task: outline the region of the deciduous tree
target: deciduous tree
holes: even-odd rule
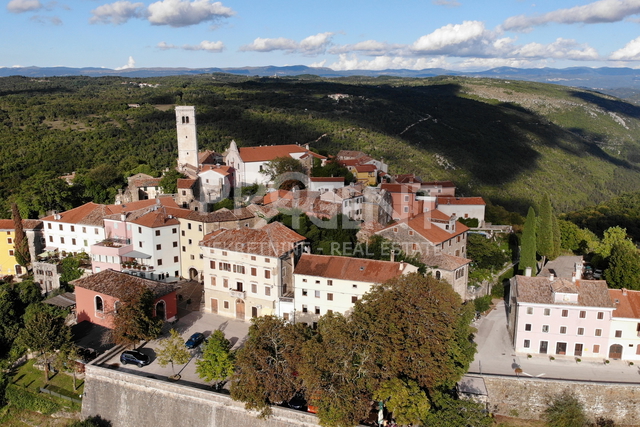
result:
[[[604,272],[605,279],[610,287],[615,288],[625,288],[635,290],[640,290],[640,255],[637,248],[629,241],[621,241],[613,244],[608,261],[608,267]]]
[[[234,371],[234,355],[231,349],[231,344],[224,334],[221,330],[215,330],[203,345],[202,356],[196,363],[196,373],[203,379],[208,382],[215,382],[215,387],[219,389],[219,384],[232,375]]]
[[[126,347],[134,345],[143,340],[151,340],[157,338],[160,334],[163,322],[162,319],[154,317],[154,295],[149,289],[141,285],[131,285],[127,289],[120,298],[120,303],[116,313],[114,313],[114,327],[112,331],[113,339],[115,343]]]
[[[173,374],[175,375],[174,364],[185,364],[191,359],[191,354],[185,346],[184,341],[180,334],[174,329],[170,329],[170,336],[161,340],[160,341],[156,351],[157,360],[160,366],[164,367],[168,364],[171,364]]]

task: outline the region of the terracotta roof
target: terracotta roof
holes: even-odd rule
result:
[[[212,212],[191,211],[185,216],[181,216],[181,218],[205,223],[222,222],[229,222],[253,218],[255,215],[247,208],[239,208],[232,210],[226,208],[222,208]]]
[[[613,317],[618,318],[640,319],[640,291],[636,291],[624,289],[610,289],[608,290],[611,300],[613,301],[616,308],[613,312]]]
[[[344,181],[344,177],[310,177],[309,180],[313,182],[342,182]]]
[[[432,186],[451,187],[455,187],[455,184],[451,181],[430,181],[428,182],[423,182],[422,185],[425,186]]]
[[[262,204],[268,204],[273,203],[278,200],[282,198],[291,199],[293,198],[293,193],[289,191],[285,190],[278,190],[270,192],[263,196]]]
[[[323,200],[322,200],[317,197],[306,197],[302,196],[295,198],[283,198],[279,199],[274,202],[267,205],[268,206],[279,209],[299,209],[309,216],[313,216],[321,218],[330,218],[338,214],[341,209],[341,205]]]
[[[454,271],[459,268],[470,263],[472,261],[465,258],[447,254],[442,253],[437,255],[425,256],[422,259],[425,264],[429,267],[438,268],[449,271]]]
[[[153,210],[147,211],[146,213],[131,221],[129,221],[135,224],[146,227],[153,228],[168,226],[173,225],[180,225],[179,221],[176,217],[165,210],[165,209],[160,208]]]
[[[204,165],[200,170],[200,174],[204,172],[211,171],[218,173],[219,175],[226,176],[231,175],[232,173],[233,168],[227,166],[221,167],[219,167],[215,165]]]
[[[108,210],[106,205],[97,204],[89,201],[88,203],[64,212],[60,213],[60,219],[54,219],[56,215],[52,215],[42,218],[43,221],[54,221],[73,224],[81,224],[97,226],[102,226],[104,217],[109,214]]]
[[[198,153],[198,160],[199,164],[203,165],[206,164],[215,164],[216,162],[216,157],[221,157],[220,153],[216,156],[217,152],[210,150],[206,150]]]
[[[420,183],[422,182],[419,177],[418,177],[413,174],[401,174],[399,175],[395,175],[394,178],[396,182],[400,184],[407,183]]]
[[[304,254],[300,258],[294,270],[294,274],[357,281],[381,284],[406,272],[412,272],[418,270],[413,266],[406,263],[337,256]]]
[[[357,172],[373,172],[377,170],[376,166],[371,164],[364,164],[360,165],[356,165],[355,168]]]
[[[197,181],[196,179],[177,178],[177,188],[180,189],[188,189],[192,188]]]
[[[515,276],[516,288],[518,302],[544,304],[569,305],[575,305],[564,301],[555,303],[554,299],[553,290],[555,288],[557,292],[568,293],[578,292],[578,306],[594,307],[613,308],[614,306],[609,295],[606,281],[602,280],[577,280],[575,283],[570,280],[561,278],[550,281],[548,277],[539,277]]]
[[[364,152],[360,151],[352,150],[340,150],[336,156],[336,158],[341,159],[356,159],[362,157],[367,156]]]
[[[278,222],[273,222],[260,229],[254,229],[244,228],[228,230],[222,229],[216,231],[205,236],[199,245],[206,247],[271,257],[279,257],[294,249],[296,243],[301,242],[307,239]]]
[[[443,229],[438,226],[431,223],[432,220],[448,221],[450,217],[437,210],[433,210],[426,213],[422,213],[407,221],[406,220],[408,226],[434,244],[438,244],[448,240],[469,230],[469,227],[455,220],[455,231],[451,231]]]
[[[286,145],[260,146],[256,147],[240,147],[239,152],[241,159],[245,162],[260,162],[269,161],[279,157],[290,157],[292,153],[296,153],[303,154],[308,152],[316,157],[325,158],[324,156],[320,156],[314,153],[309,152],[305,147],[294,144],[288,144]]]
[[[402,184],[382,183],[379,188],[386,190],[391,193],[415,193],[420,191],[420,183],[410,184]]]
[[[33,230],[42,228],[43,224],[41,220],[22,219],[23,230]],[[0,219],[0,230],[9,230],[14,231],[14,223],[12,219]]]
[[[130,292],[135,290],[141,286],[146,287],[151,290],[157,299],[178,289],[179,286],[169,283],[155,281],[108,269],[95,274],[90,275],[84,278],[78,279],[72,282],[76,286],[106,295],[121,299]]]
[[[441,196],[437,196],[437,203],[440,205],[486,205],[486,204],[482,197],[463,197]]]
[[[139,178],[141,179],[137,179],[131,180],[130,185],[140,188],[141,187],[159,187],[161,178]]]

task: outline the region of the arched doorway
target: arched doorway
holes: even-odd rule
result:
[[[245,319],[245,304],[243,300],[237,298],[236,303],[236,319],[244,321]]]
[[[155,308],[156,316],[157,317],[163,320],[166,320],[166,304],[164,300],[159,300],[156,304]]]
[[[623,350],[622,345],[616,344],[614,344],[610,346],[609,357],[611,359],[621,359],[622,357],[622,352]]]
[[[198,270],[194,268],[190,268],[189,271],[189,279],[192,280],[196,281],[199,280],[199,274]]]

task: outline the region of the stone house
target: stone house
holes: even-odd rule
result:
[[[154,314],[166,321],[174,321],[177,316],[177,291],[178,287],[174,284],[146,279],[124,273],[111,270],[105,270],[98,273],[73,281],[75,287],[77,323],[85,321],[109,328],[113,328],[113,319],[121,300],[133,289],[146,286],[154,295]]]
[[[338,256],[302,254],[294,269],[294,311],[285,317],[299,323],[305,323],[313,327],[321,316],[330,312],[338,312],[346,315],[351,311],[355,303],[376,284],[381,284],[398,276],[417,272],[418,268],[408,263],[385,261]]]
[[[243,228],[228,230],[221,229],[207,235],[200,243],[204,264],[204,311],[242,320],[252,317],[268,315],[283,315],[293,311],[293,274],[295,258],[301,254],[305,237],[298,234],[278,222],[273,222],[260,229]]]

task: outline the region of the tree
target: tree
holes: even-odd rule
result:
[[[16,261],[21,265],[28,268],[30,264],[30,256],[28,240],[23,228],[22,218],[16,203],[11,203],[12,217],[14,224],[14,252]]]
[[[350,319],[340,314],[328,313],[321,317],[318,323],[317,334],[303,345],[303,359],[299,371],[309,398],[314,405],[318,407],[318,416],[323,426],[345,426],[356,425],[367,416],[371,407],[372,393],[378,381],[374,355],[369,347],[368,337],[369,331],[361,328]]]
[[[553,243],[553,251],[550,256],[550,259],[556,259],[561,253],[561,242],[562,238],[559,224],[559,220],[554,214],[552,217]]]
[[[627,245],[634,246],[632,241],[627,237],[626,229],[618,226],[613,226],[604,231],[604,236],[600,243],[596,245],[593,252],[600,256],[606,260],[611,255],[611,251],[613,247],[616,243],[628,242]]]
[[[283,157],[278,157],[266,163],[261,172],[268,177],[270,181],[276,181],[275,186],[277,188],[289,189],[302,182],[302,175],[306,175],[307,171],[304,165],[297,159],[287,156]]]
[[[566,390],[548,399],[548,406],[545,412],[544,416],[547,422],[550,427],[582,427],[587,425],[587,418],[585,414],[583,405],[572,392]]]
[[[521,241],[521,245],[519,266],[519,270],[523,272],[525,271],[527,267],[531,267],[533,277],[537,274],[536,251],[537,253],[536,244],[536,221],[535,212],[532,207],[530,207],[525,221]]]
[[[186,176],[174,169],[170,169],[169,171],[165,172],[160,180],[159,184],[164,194],[173,194],[177,193],[177,180],[180,179],[186,178]]]
[[[467,256],[475,262],[476,267],[483,269],[500,268],[509,260],[509,256],[504,252],[496,242],[486,238],[482,235],[478,234],[469,234],[468,237],[467,252]]]
[[[546,194],[543,198],[540,207],[536,231],[536,245],[537,253],[541,256],[542,260],[541,265],[544,266],[547,258],[554,259],[558,254],[559,249],[556,245],[559,236],[555,236],[554,232],[559,232],[559,228],[554,228],[554,215],[549,196]]]
[[[174,329],[170,329],[170,337],[160,340],[156,352],[157,360],[160,366],[164,367],[170,363],[171,365],[173,374],[175,375],[174,364],[185,364],[191,359],[191,354],[185,346],[184,341],[180,334]]]
[[[55,315],[42,304],[34,304],[29,308],[29,312],[25,316],[25,324],[19,335],[20,342],[32,351],[38,353],[43,361],[45,377],[45,382],[49,381],[49,364],[54,362],[56,355],[58,351],[66,351],[72,344],[72,337],[71,330],[65,323],[64,317]]]
[[[236,371],[231,379],[230,392],[233,399],[245,402],[246,409],[260,410],[263,417],[271,413],[269,405],[290,400],[302,385],[301,380],[297,374],[301,356],[301,347],[309,333],[306,327],[300,324],[291,324],[276,316],[264,316],[252,319],[252,324],[249,329],[247,340],[244,345],[236,354]]]
[[[384,401],[387,409],[392,413],[398,424],[405,425],[410,424],[414,426],[420,426],[429,416],[431,405],[429,398],[424,390],[420,388],[416,382],[411,380],[403,380],[399,378],[394,378],[382,384],[374,394],[374,398],[378,401]]]
[[[196,362],[196,373],[207,382],[216,381],[215,387],[218,388],[222,382],[232,375],[234,371],[234,355],[231,351],[231,343],[225,338],[224,333],[220,330],[216,330],[207,340],[203,346],[202,358]]]
[[[60,262],[61,272],[60,282],[66,285],[70,282],[77,279],[81,277],[83,273],[83,269],[80,267],[81,263],[77,256],[68,256]]]
[[[151,340],[157,338],[160,334],[163,322],[162,319],[154,317],[154,295],[150,290],[142,285],[128,285],[120,297],[120,303],[119,307],[114,315],[114,326],[112,332],[112,336],[115,343],[127,347],[135,344],[143,340]]]
[[[432,410],[424,420],[424,425],[443,427],[489,427],[494,425],[493,419],[488,416],[486,409],[482,404],[470,400],[462,399],[457,399],[446,393],[442,393],[434,396]]]
[[[613,244],[608,261],[608,267],[604,272],[604,276],[609,286],[613,288],[625,288],[635,290],[640,290],[640,255],[637,248],[630,241],[626,240],[625,241],[617,242]]]

